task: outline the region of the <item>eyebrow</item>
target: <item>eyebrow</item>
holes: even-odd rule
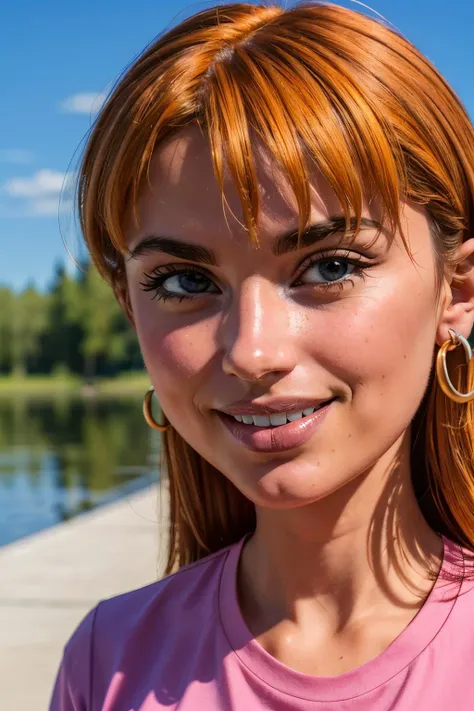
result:
[[[150,235],[141,240],[129,253],[131,258],[136,259],[146,254],[157,252],[165,253],[181,259],[205,264],[217,267],[218,261],[214,251],[202,246],[185,242],[181,240],[163,236]],[[281,256],[290,252],[306,248],[331,236],[341,232],[346,234],[346,221],[343,215],[329,218],[315,223],[306,229],[298,240],[298,230],[292,230],[276,237],[272,246],[272,251],[275,256]],[[373,218],[361,217],[360,228],[374,228],[381,231],[383,226]],[[351,217],[349,233],[355,233],[356,225],[356,217]]]

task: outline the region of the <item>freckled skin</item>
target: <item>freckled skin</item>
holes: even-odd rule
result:
[[[382,234],[369,250],[375,231],[360,234],[353,243],[336,236],[298,252],[275,257],[270,250],[274,236],[298,226],[297,216],[289,188],[275,166],[270,170],[264,152],[257,155],[262,188],[265,192],[259,228],[260,249],[252,247],[244,229],[229,211],[224,216],[206,141],[195,129],[184,129],[157,152],[151,166],[150,181],[137,206],[139,225],[128,229],[131,248],[147,234],[165,235],[214,250],[219,266],[205,268],[221,293],[210,293],[190,301],[161,301],[141,288],[142,276],[160,265],[186,263],[160,252],[127,262],[127,278],[132,311],[146,366],[164,413],[185,440],[259,506],[279,509],[301,506],[326,497],[380,461],[386,466],[405,434],[421,400],[429,377],[433,351],[450,298],[449,288],[437,299],[435,289],[435,264],[426,215],[412,203],[404,205],[404,225],[417,265],[413,264],[396,234],[393,241]],[[243,399],[293,396],[318,399],[338,396],[324,422],[308,443],[295,450],[276,455],[251,452],[231,438],[213,410]],[[330,250],[344,257],[355,252],[367,261],[366,276],[351,276],[344,287],[323,290],[311,283],[293,287],[301,261],[308,255]],[[335,196],[320,176],[313,176],[311,223],[341,212]],[[231,210],[241,219],[240,206],[230,180],[225,189]],[[366,205],[364,215],[371,215]]]

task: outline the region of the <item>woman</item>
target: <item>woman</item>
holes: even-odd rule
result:
[[[434,67],[405,39],[379,22],[334,5],[305,4],[286,10],[276,6],[235,4],[209,9],[183,22],[152,45],[119,82],[92,130],[79,175],[79,204],[83,230],[94,262],[111,285],[136,332],[164,421],[153,418],[150,391],[143,402],[147,421],[162,431],[171,498],[169,576],[156,584],[100,603],[83,621],[67,645],[52,701],[54,711],[289,709],[473,711],[474,681],[468,661],[474,657],[474,598],[471,556],[474,544],[473,402],[468,338],[474,321],[474,131],[464,108]]]

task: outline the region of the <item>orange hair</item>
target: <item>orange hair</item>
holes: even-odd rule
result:
[[[308,222],[310,206],[308,167],[315,163],[338,196],[348,222],[354,215],[360,221],[363,196],[377,195],[390,226],[400,229],[399,200],[411,200],[426,207],[441,274],[452,265],[457,246],[474,231],[474,129],[459,99],[430,62],[402,36],[379,21],[335,5],[305,2],[287,10],[275,5],[228,4],[208,9],[186,20],[154,42],[118,82],[95,123],[82,162],[78,184],[78,205],[83,232],[95,265],[116,290],[124,286],[125,213],[135,202],[147,173],[152,154],[164,139],[193,121],[208,135],[218,184],[224,192],[224,164],[236,183],[249,236],[258,243],[259,191],[252,148],[253,133],[264,142],[286,174],[298,201],[300,232]],[[431,527],[474,550],[473,403],[458,405],[446,399],[433,378],[415,419],[412,451],[414,492]],[[170,486],[171,510],[168,570],[194,561],[239,539],[255,527],[255,507],[171,428],[164,435],[164,455]],[[471,377],[457,368],[457,385]]]

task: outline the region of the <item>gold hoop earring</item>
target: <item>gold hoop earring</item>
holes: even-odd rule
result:
[[[472,350],[468,340],[456,332],[450,329],[450,339],[445,342],[440,348],[437,355],[436,370],[437,378],[441,389],[446,396],[457,403],[466,403],[474,399],[474,390],[467,393],[462,393],[455,388],[451,381],[448,371],[446,360],[446,353],[453,350],[462,345],[465,355],[467,366],[472,358]]]
[[[163,432],[167,431],[169,428],[169,423],[161,425],[157,423],[153,416],[151,412],[151,400],[154,393],[154,388],[151,386],[144,396],[143,405],[143,411],[144,417],[148,425],[154,429]],[[164,418],[166,422],[166,417],[164,414]]]

